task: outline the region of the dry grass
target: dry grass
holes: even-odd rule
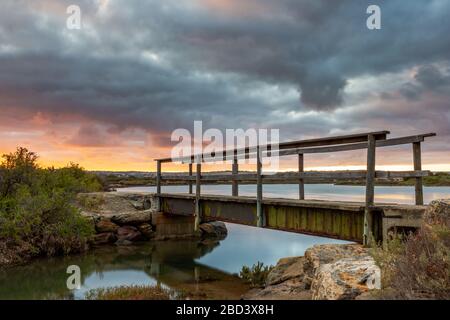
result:
[[[170,300],[174,294],[171,290],[162,288],[158,286],[121,286],[119,287],[103,288],[90,290],[86,295],[86,299],[91,300]]]

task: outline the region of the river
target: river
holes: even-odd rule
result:
[[[348,186],[328,184],[307,184],[305,187],[305,199],[349,201],[357,201],[364,202],[365,190],[365,186]],[[414,186],[375,186],[375,201],[380,202],[410,204],[414,204]],[[263,186],[263,197],[277,197],[294,199],[298,198],[298,186],[293,184],[269,184]],[[450,198],[450,187],[424,187],[424,202],[427,203],[435,199]],[[201,190],[202,194],[231,195],[231,185],[202,185]],[[239,194],[245,196],[256,196],[256,185],[239,185]],[[173,193],[188,193],[188,186],[162,186],[162,192]],[[156,192],[156,187],[130,187],[117,190],[123,192],[134,192],[138,191],[147,192]]]
[[[219,242],[215,241],[202,242],[190,240],[151,242],[125,247],[107,246],[92,250],[86,254],[35,260],[28,264],[0,271],[0,299],[83,299],[88,291],[96,288],[126,285],[157,284],[185,293],[192,298],[227,299],[237,299],[249,289],[236,275],[243,265],[251,265],[259,261],[267,265],[274,265],[281,257],[303,255],[304,251],[315,244],[334,243],[345,243],[338,240],[237,225],[227,223],[229,232],[227,238]],[[364,186],[306,185],[306,198],[319,199],[362,201],[364,197]],[[388,202],[414,203],[413,187],[376,187],[376,201]],[[268,185],[264,187],[264,196],[292,198],[297,196],[296,185]],[[82,283],[80,290],[69,290],[66,286],[67,275],[66,270],[69,265],[77,265],[81,267]],[[424,193],[426,203],[433,199],[450,197],[450,187],[425,187]],[[231,186],[209,185],[201,187],[204,194],[231,194]],[[255,195],[255,186],[243,184],[240,188],[240,195]],[[134,187],[119,190],[123,192],[145,191],[154,192],[154,187]],[[186,192],[186,187],[178,186],[163,187],[163,192]]]

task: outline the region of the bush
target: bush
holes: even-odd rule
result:
[[[240,277],[246,281],[253,287],[262,287],[265,285],[267,277],[270,272],[273,268],[273,266],[264,266],[264,264],[263,263],[258,261],[256,265],[255,263],[251,268],[247,266],[243,266],[240,272]]]
[[[88,300],[169,300],[174,294],[172,290],[166,289],[159,286],[121,286],[117,287],[94,289],[90,290],[84,297]]]
[[[101,186],[95,176],[87,173],[79,165],[73,164],[61,169],[49,168],[44,169],[39,167],[37,163],[38,156],[24,148],[18,148],[16,152],[3,156],[4,161],[0,165],[0,240],[7,244],[2,247],[1,251],[10,250],[20,251],[24,255],[23,248],[27,248],[26,252],[28,256],[65,254],[84,250],[88,239],[94,232],[92,224],[81,216],[78,209],[73,205],[77,192],[89,192],[101,190]]]
[[[450,218],[450,205],[446,205],[447,211],[439,210],[438,202],[431,204],[420,229],[414,234],[410,234],[402,239],[398,237],[389,241],[382,247],[376,247],[371,250],[373,257],[382,270],[382,283],[384,290],[381,294],[381,298],[394,299],[450,299],[450,227],[448,222]]]

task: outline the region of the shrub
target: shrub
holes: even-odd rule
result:
[[[168,300],[174,296],[174,292],[171,290],[163,288],[159,286],[139,286],[125,286],[106,288],[93,289],[87,292],[85,296],[86,300]]]
[[[246,281],[253,287],[262,287],[265,285],[267,277],[270,272],[273,268],[273,266],[264,266],[263,262],[258,262],[251,267],[251,268],[247,266],[243,266],[240,272],[240,277]]]
[[[410,234],[402,239],[398,237],[385,243],[384,247],[376,247],[371,250],[372,254],[382,271],[382,283],[384,290],[379,297],[390,299],[450,299],[450,227],[449,223],[450,215],[450,204],[435,202],[430,205],[421,228],[414,234]]]
[[[39,167],[37,163],[38,156],[24,148],[18,148],[16,152],[3,156],[4,160],[0,166],[0,241],[4,241],[7,245],[2,247],[2,251],[9,250],[21,251],[24,256],[23,248],[27,248],[26,252],[28,256],[65,254],[84,250],[88,239],[94,232],[92,224],[81,216],[78,210],[73,204],[77,192],[87,192],[98,191],[101,187],[95,176],[87,173],[77,165],[73,164],[61,169],[50,168],[44,169]]]

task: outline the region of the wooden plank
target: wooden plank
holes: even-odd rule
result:
[[[232,196],[238,196],[238,180],[234,178],[238,175],[238,161],[236,157],[233,159],[232,170],[233,179],[232,184]]]
[[[421,156],[421,144],[420,142],[416,142],[414,143],[413,144],[413,156],[414,170],[420,171],[422,169]],[[415,201],[416,205],[423,205],[423,184],[422,177],[416,177],[415,180]]]
[[[284,142],[279,144],[279,150],[304,147],[308,147],[343,144],[367,141],[367,137],[370,133],[378,140],[386,139],[386,137],[390,132],[385,130],[383,131],[372,132],[328,137]],[[225,160],[227,156],[239,154],[255,153],[257,148],[255,145],[253,147],[225,150],[215,155],[215,161],[217,161],[216,156]],[[202,162],[211,157],[206,154],[200,154],[191,156],[172,158],[167,158],[157,159],[158,161],[165,162],[194,162],[200,155]],[[261,145],[260,148],[264,150],[270,150],[272,145],[268,145]],[[228,158],[227,160],[232,160],[232,158]]]
[[[189,181],[189,194],[192,194],[193,192],[192,180],[191,179],[187,180]],[[193,169],[192,167],[192,163],[189,163],[189,178],[192,178],[192,172],[193,174],[192,170]]]
[[[352,143],[342,144],[320,147],[310,147],[286,148],[281,146],[284,144],[280,144],[280,147],[275,156],[284,156],[300,154],[312,154],[323,153],[338,152],[360,150],[367,148],[367,142],[360,143]],[[434,133],[427,133],[427,134],[408,136],[390,139],[376,141],[376,147],[387,147],[418,142],[423,142],[426,137],[431,137],[437,135]],[[236,155],[238,159],[255,159],[256,157],[255,148],[249,148],[248,153]],[[202,160],[204,162],[214,162],[226,160],[230,160],[226,156],[225,150],[221,158],[220,156],[213,158],[205,156]],[[271,153],[270,148],[266,149],[263,149],[263,157],[270,157]],[[189,162],[194,156],[184,158],[183,162]]]
[[[363,241],[364,245],[369,245],[370,241],[372,226],[371,208],[374,203],[374,193],[375,171],[376,147],[376,141],[374,136],[369,135],[368,140],[367,163],[366,189],[365,207],[364,222],[364,228]]]
[[[363,179],[367,178],[367,171],[363,170],[354,170],[352,171],[315,171],[297,172],[279,173],[275,174],[261,175],[263,182],[280,181],[280,184],[287,183],[298,183],[298,180],[302,179],[305,181],[314,181],[327,179],[332,180]],[[243,181],[256,182],[257,178],[257,174],[253,173],[240,173],[234,176],[231,174],[209,174],[202,175],[201,180],[205,182],[229,182],[234,179],[237,181]],[[423,170],[421,171],[375,171],[375,178],[382,178],[386,179],[391,178],[412,178],[423,177],[431,175],[431,171]],[[187,182],[196,180],[196,177],[191,177],[187,175],[181,175],[179,176],[161,176],[161,181],[174,181]]]
[[[262,164],[260,148],[258,146],[257,153],[257,226],[259,227],[263,227],[264,225],[263,219],[262,202],[263,194],[262,196],[263,191],[262,186]]]
[[[305,179],[300,178],[299,181],[299,198],[300,200],[304,200],[305,199],[304,180]],[[303,173],[304,171],[304,155],[302,154],[298,154],[298,169],[299,173]]]
[[[279,156],[294,155],[300,153],[306,154],[325,153],[334,152],[351,151],[364,149],[368,148],[368,144],[364,142],[365,143],[357,143],[341,145],[323,147],[307,148],[300,148],[281,150],[279,152]],[[403,137],[384,140],[376,140],[376,147],[386,147],[399,145],[412,143],[417,142],[423,142],[425,137],[435,136],[431,133],[429,134],[419,135]],[[266,155],[270,157],[270,152],[267,152]]]

